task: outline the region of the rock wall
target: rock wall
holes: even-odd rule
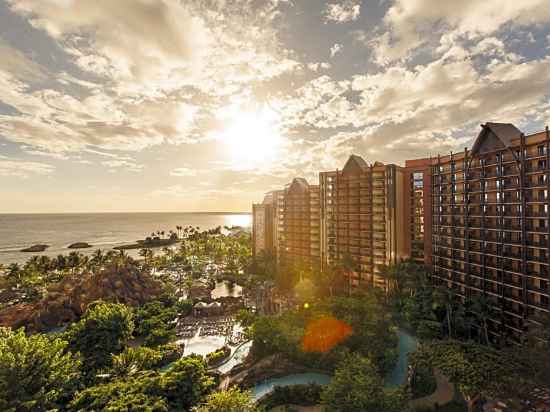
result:
[[[6,308],[0,312],[0,326],[8,326],[14,328],[24,326],[31,331],[43,331],[79,319],[90,303],[99,300],[121,303],[133,306],[142,304],[159,296],[162,292],[162,285],[148,274],[140,272],[137,268],[111,266],[97,273],[69,276],[48,288],[45,298],[34,304],[19,304]]]

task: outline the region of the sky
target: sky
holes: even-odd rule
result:
[[[0,212],[220,211],[247,211],[269,190],[279,189],[299,175],[316,184],[319,171],[341,169],[350,153],[361,155],[369,162],[379,161],[403,165],[406,159],[449,153],[471,145],[485,121],[511,122],[526,133],[541,131],[550,121],[550,8],[547,0],[87,0],[0,0]]]

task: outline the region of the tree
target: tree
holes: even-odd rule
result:
[[[526,386],[530,385],[528,376],[530,367],[521,363],[515,355],[498,350],[472,342],[462,342],[454,340],[446,340],[444,341],[434,341],[422,344],[412,356],[411,362],[414,368],[438,368],[460,391],[467,403],[469,411],[473,411],[476,401],[482,396],[496,397],[501,396],[508,397],[513,394],[522,392]]]
[[[328,292],[329,297],[332,297],[334,294],[334,290],[340,286],[343,280],[343,276],[340,270],[334,265],[329,265],[314,273],[318,275],[319,283],[320,287]]]
[[[122,353],[112,356],[112,362],[111,373],[115,376],[133,376],[141,371],[154,368],[162,362],[163,356],[161,352],[147,347],[139,347],[137,348],[126,348]]]
[[[127,341],[131,336],[134,328],[132,311],[123,304],[115,304],[98,301],[89,305],[85,314],[81,320],[70,327],[67,332],[71,348],[80,352],[83,358],[83,365],[87,372],[95,372],[111,365],[111,355],[120,353],[125,349]]]
[[[139,250],[139,256],[143,257],[144,259],[145,264],[151,263],[150,262],[154,255],[152,249],[148,248],[143,248]]]
[[[0,331],[0,410],[7,411],[34,411],[57,410],[66,401],[71,398],[78,385],[80,360],[77,356],[67,350],[67,342],[58,338],[51,339],[45,335],[37,334],[27,337],[22,329],[16,332],[8,330]]]
[[[187,411],[204,400],[214,386],[214,380],[208,375],[204,361],[200,357],[190,356],[176,361],[164,374],[153,371],[144,372],[128,378],[89,387],[76,395],[70,405],[71,410],[84,411],[101,411],[105,410],[117,412],[140,411],[148,412]]]
[[[187,410],[201,402],[208,393],[213,389],[215,384],[214,379],[207,374],[206,364],[201,357],[189,356],[175,362],[168,371],[161,376],[159,385],[160,391],[167,400],[170,406],[171,410]]]
[[[331,382],[322,392],[321,397],[323,403],[330,411],[339,412],[363,412],[367,411],[386,412],[403,412],[408,410],[406,397],[400,390],[394,391],[385,390],[383,381],[372,362],[367,358],[354,354],[349,356],[339,365]]]
[[[348,253],[345,253],[339,263],[339,267],[343,270],[346,275],[348,279],[348,294],[351,295],[352,285],[352,275],[357,269],[357,264],[354,259],[352,255]]]
[[[199,406],[194,408],[192,412],[260,412],[259,408],[255,403],[249,391],[242,391],[236,387],[232,387],[227,390],[210,394],[205,402]]]
[[[456,302],[456,292],[452,289],[447,288],[443,286],[437,289],[434,296],[436,305],[439,305],[445,309],[445,316],[447,328],[448,336],[449,340],[453,337],[454,323],[454,312],[453,312]]]
[[[477,325],[480,331],[480,337],[484,337],[483,338],[484,343],[488,345],[490,344],[488,332],[488,321],[493,314],[493,310],[490,302],[485,296],[481,295],[477,295],[471,300],[470,310],[473,314],[476,320]]]
[[[128,380],[116,380],[112,382],[89,387],[77,393],[70,405],[70,410],[79,411],[101,411],[124,412],[134,411],[147,412],[166,412],[170,411],[167,401],[159,392],[158,384],[160,379],[157,374],[150,373]]]

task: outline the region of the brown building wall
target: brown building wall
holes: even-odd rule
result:
[[[405,164],[405,178],[406,182],[404,186],[404,202],[406,205],[406,215],[405,219],[407,230],[406,237],[406,249],[409,255],[419,263],[423,263],[426,267],[431,268],[432,260],[432,190],[431,168],[432,160],[428,158],[423,159],[407,160]],[[421,188],[418,179],[418,174],[422,174],[421,183]],[[422,200],[421,204],[419,201],[419,195]]]
[[[436,283],[452,288],[465,302],[483,295],[490,303],[493,311],[489,321],[491,334],[495,340],[519,340],[537,312],[550,312],[549,284],[550,264],[550,224],[549,220],[550,198],[550,137],[547,132],[522,137],[521,132],[510,124],[489,123],[484,126],[472,149],[432,160],[433,234],[433,277]]]

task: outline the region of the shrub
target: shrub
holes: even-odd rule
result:
[[[220,363],[228,357],[229,357],[231,353],[231,349],[229,347],[225,346],[220,349],[210,353],[206,356],[206,361],[208,366],[212,366],[216,365]]]
[[[276,386],[273,391],[261,399],[260,404],[266,411],[281,405],[292,404],[303,406],[310,406],[319,404],[321,399],[322,386],[315,384],[300,384],[302,385],[282,386]]]
[[[5,331],[0,331],[0,411],[30,411],[57,410],[66,400],[70,399],[78,384],[80,363],[79,358],[66,350],[67,342],[57,338],[51,339],[45,335],[38,334],[27,337],[22,329],[17,332]]]
[[[414,399],[419,398],[430,395],[436,390],[437,384],[434,376],[433,371],[428,368],[416,368],[411,384],[412,396]]]

